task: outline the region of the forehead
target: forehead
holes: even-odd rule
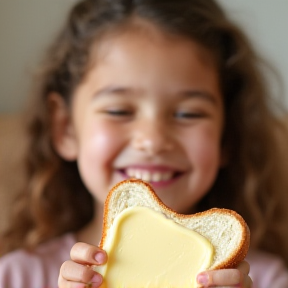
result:
[[[173,93],[182,89],[202,89],[214,94],[220,94],[218,74],[215,62],[209,51],[196,42],[186,37],[182,37],[178,35],[170,34],[149,23],[136,23],[138,24],[124,26],[104,35],[95,41],[90,55],[91,59],[89,68],[85,78],[83,79],[82,84],[89,83],[93,86],[98,89],[98,86],[117,86],[134,88],[143,91],[156,93]]]
[[[91,61],[90,62],[91,66],[100,59],[104,59],[111,49],[117,50],[117,47],[126,46],[125,49],[129,48],[132,50],[137,50],[145,53],[145,49],[160,47],[165,52],[171,52],[178,53],[179,60],[193,53],[198,59],[203,64],[212,68],[216,68],[215,54],[193,39],[180,35],[174,33],[170,33],[148,21],[137,17],[136,17],[131,20],[115,28],[108,30],[106,34],[105,31],[99,38],[95,40],[94,45],[92,45],[91,54]]]

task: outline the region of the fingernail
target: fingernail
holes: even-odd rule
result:
[[[96,260],[98,264],[103,264],[105,262],[105,258],[106,258],[104,254],[105,253],[98,252],[97,254],[96,252],[95,259]]]
[[[203,286],[207,286],[209,283],[209,276],[205,273],[201,273],[203,274],[198,274],[197,276],[197,280],[198,284],[201,284]]]
[[[95,274],[91,280],[91,283],[100,284],[102,283],[102,278],[99,274]]]

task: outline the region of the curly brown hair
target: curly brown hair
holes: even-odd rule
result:
[[[3,252],[7,252],[19,247],[31,248],[40,243],[68,231],[77,231],[92,219],[94,211],[92,198],[82,182],[75,162],[67,162],[59,157],[51,145],[50,113],[47,99],[49,94],[53,92],[60,94],[68,105],[75,89],[87,72],[91,47],[103,34],[128,26],[136,17],[150,22],[165,32],[183,36],[197,42],[210,51],[217,63],[225,109],[225,127],[223,135],[223,145],[227,158],[227,164],[220,170],[213,187],[197,205],[197,210],[201,211],[214,207],[223,207],[232,209],[243,215],[251,230],[251,246],[282,255],[288,264],[288,250],[286,242],[288,235],[288,212],[287,206],[288,177],[284,174],[282,152],[278,136],[287,132],[273,109],[270,94],[260,65],[261,59],[256,55],[250,42],[236,25],[232,22],[214,0],[84,0],[74,6],[65,27],[49,50],[43,63],[37,90],[33,97],[28,115],[27,126],[29,141],[26,160],[26,184],[15,202],[13,223],[1,238]]]

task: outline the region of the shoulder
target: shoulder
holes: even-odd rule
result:
[[[247,258],[248,263],[249,261],[250,267],[250,274],[253,281],[254,285],[253,287],[258,288],[288,288],[288,270],[283,260],[275,255],[269,253],[252,250],[248,253]]]
[[[0,259],[0,287],[15,288],[29,287],[34,288],[43,288],[50,287],[52,288],[57,287],[57,281],[60,268],[63,262],[69,259],[70,250],[75,242],[75,238],[73,234],[65,234],[65,235],[47,242],[38,246],[33,253],[22,249],[7,254]]]

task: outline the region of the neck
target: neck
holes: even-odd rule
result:
[[[93,245],[98,246],[100,242],[102,234],[103,213],[103,205],[97,203],[95,206],[95,213],[94,217],[91,222],[90,222],[83,228],[76,233],[76,236],[77,242],[84,242]]]

